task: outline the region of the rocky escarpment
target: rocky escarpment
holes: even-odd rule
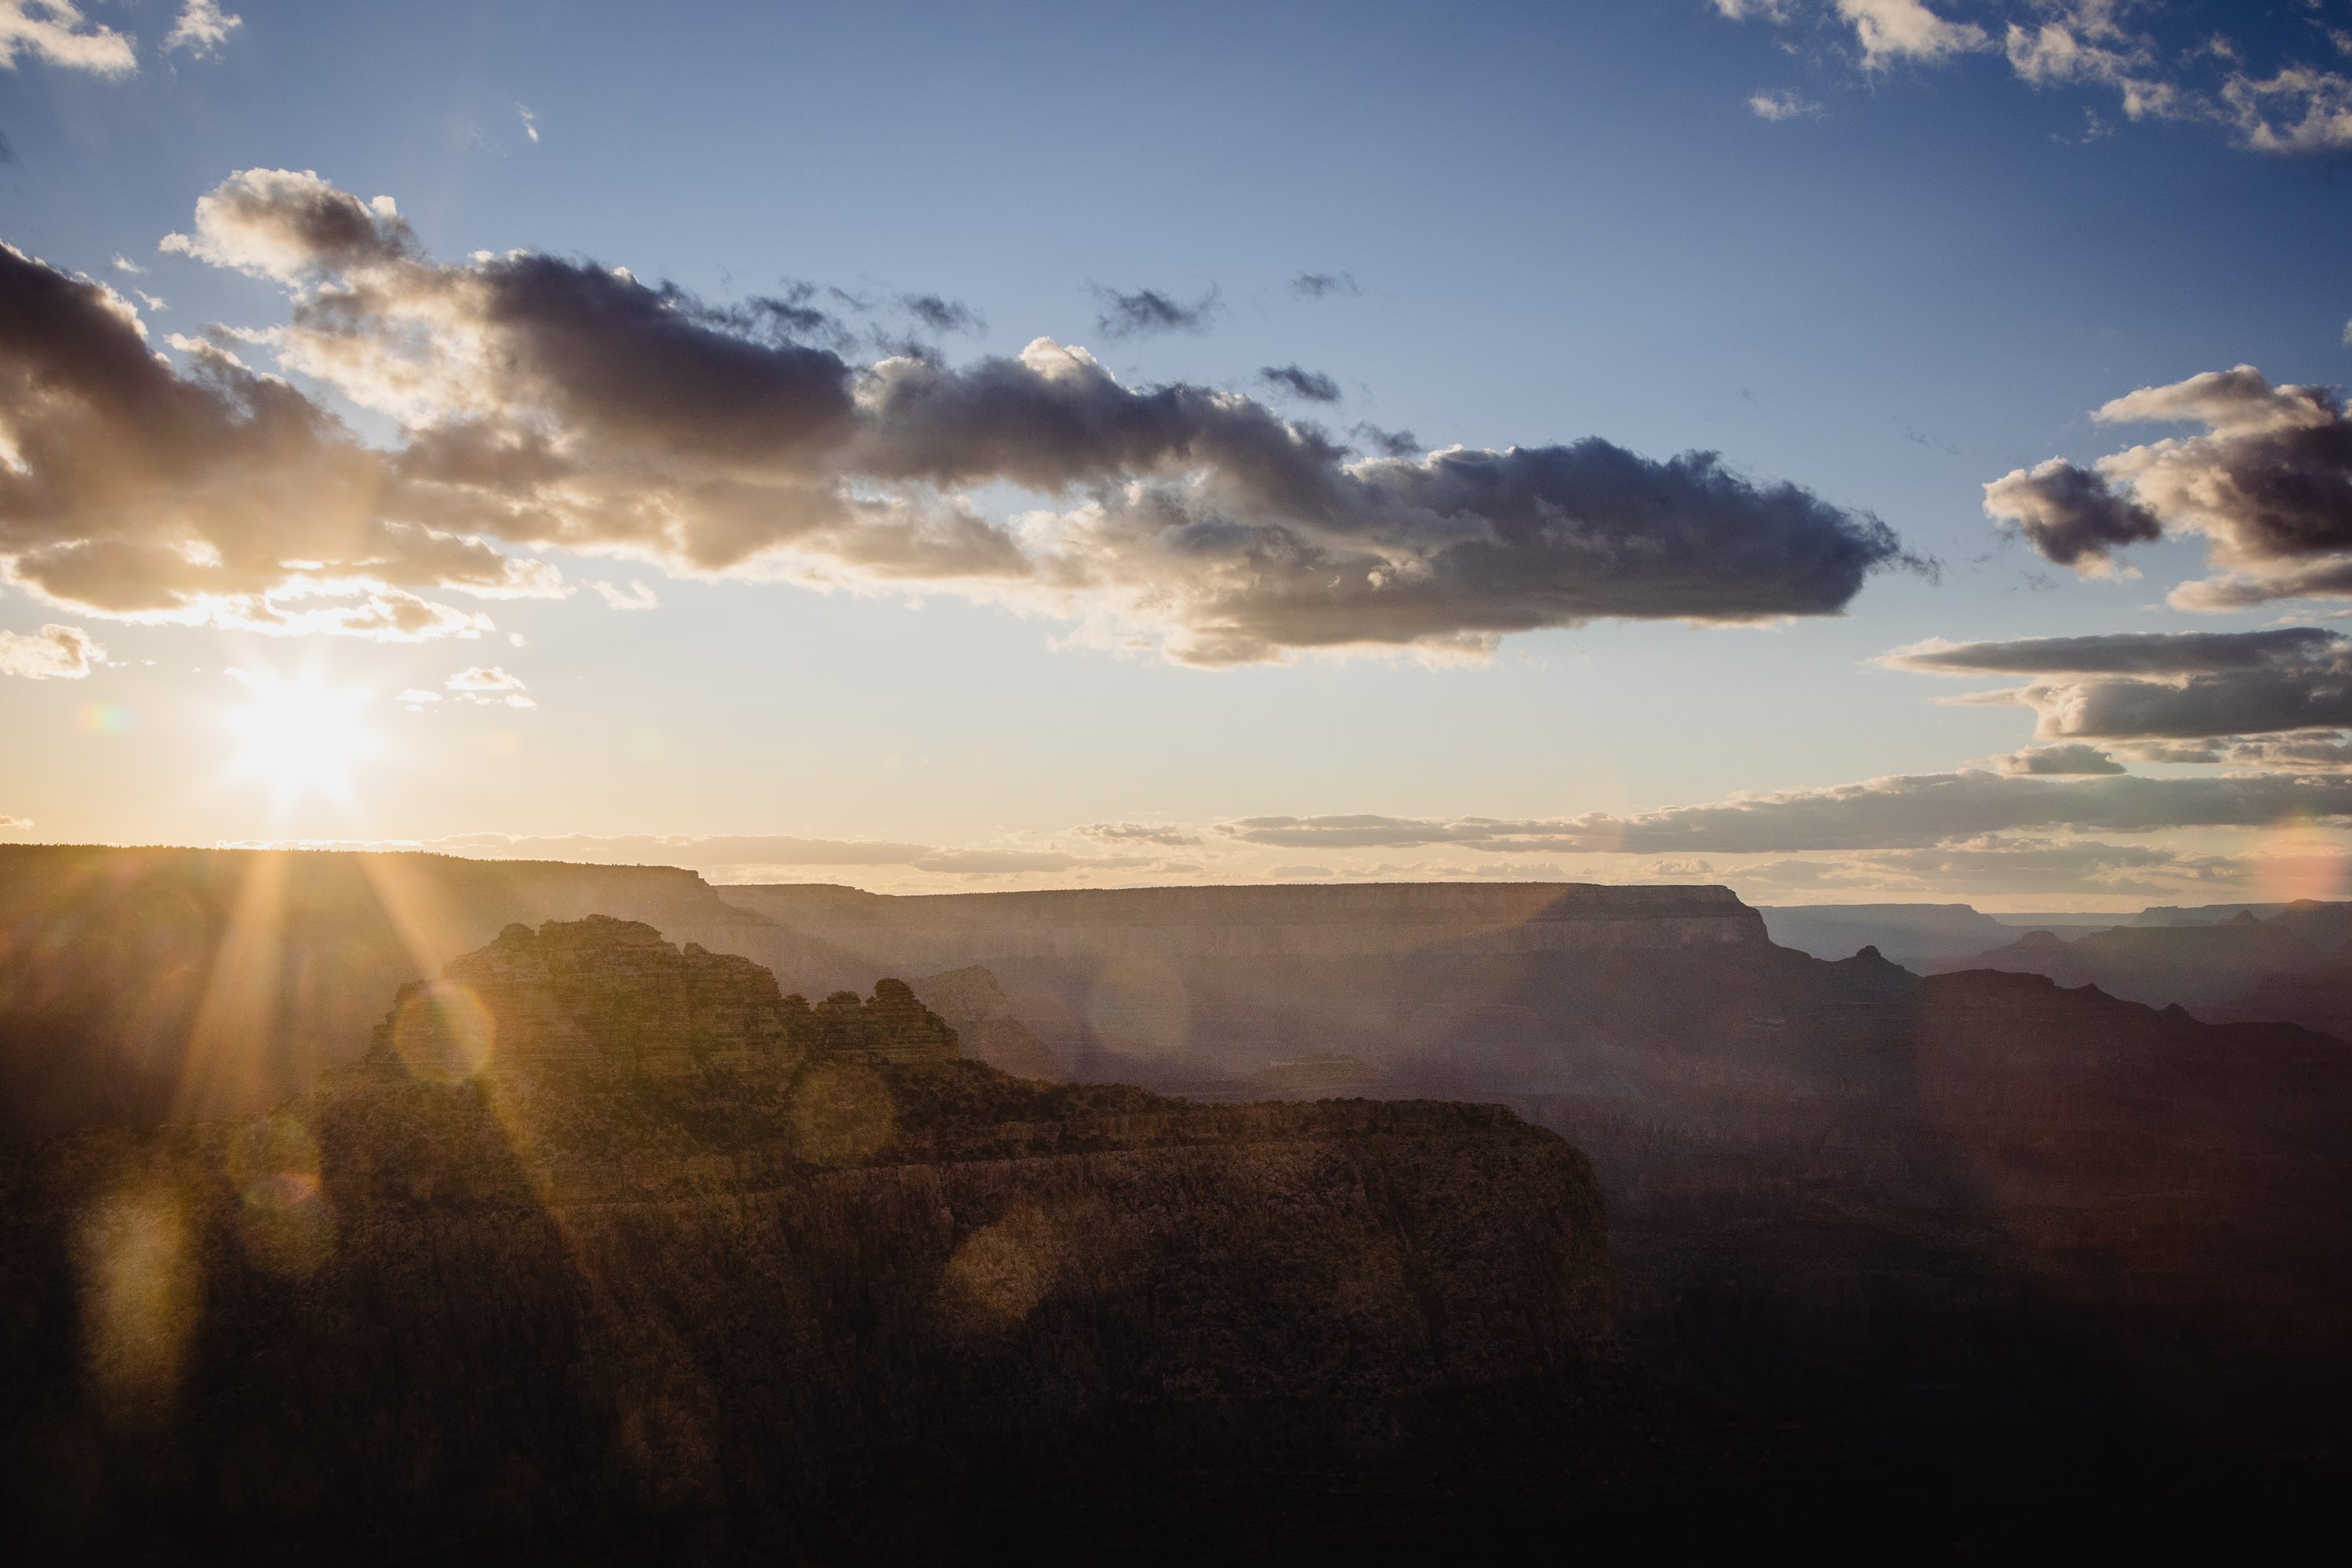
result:
[[[1520,1485],[1557,1500],[1689,1436],[1632,1390],[1611,1349],[1611,1280],[1598,1188],[1574,1150],[1500,1109],[1424,1103],[1192,1107],[1125,1088],[1028,1085],[950,1054],[905,988],[798,1009],[741,965],[602,921],[509,931],[403,999],[375,1053],[268,1117],[21,1148],[0,1173],[0,1480],[12,1525],[43,1552],[384,1561],[529,1547],[576,1555],[909,1561],[1101,1539],[1113,1513],[1206,1530],[1331,1498],[1440,1497]]]

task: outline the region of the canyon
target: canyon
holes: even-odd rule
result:
[[[1795,1471],[1806,1450],[1673,1397],[1617,1354],[1603,1203],[1589,1165],[1568,1143],[1499,1108],[1405,1101],[1199,1108],[1123,1087],[1028,1085],[960,1057],[954,1034],[900,986],[808,1006],[749,962],[669,944],[644,924],[595,918],[510,929],[398,996],[365,1055],[267,1115],[19,1145],[0,1169],[0,1484],[14,1537],[35,1554],[120,1559],[229,1551],[245,1562],[391,1561],[524,1551],[578,1561],[687,1554],[708,1560],[971,1561],[1125,1542],[1142,1557],[1274,1542],[1357,1556],[1429,1531],[1582,1528],[1696,1473],[1715,1493]]]
[[[1882,1479],[1887,1498],[2021,1497],[2047,1483],[2132,1500],[2136,1519],[2245,1485],[2318,1495],[2347,1468],[2335,1415],[2351,1395],[2352,1047],[2307,1026],[2141,1003],[2067,979],[1981,968],[1921,976],[1869,949],[1830,962],[1772,942],[1763,918],[1722,889],[1514,885],[1205,889],[895,899],[828,887],[713,888],[676,870],[402,862],[441,902],[436,963],[421,963],[361,858],[85,851],[44,863],[65,876],[3,884],[11,934],[0,1026],[13,1082],[103,1082],[135,1041],[166,1067],[145,1099],[66,1099],[94,1140],[140,1168],[177,1168],[178,1151],[283,1102],[405,1106],[400,1142],[476,1149],[458,1170],[556,1214],[836,1190],[850,1173],[1043,1161],[1390,1136],[1379,1129],[1444,1127],[1465,1168],[1554,1148],[1559,1177],[1605,1212],[1607,1308],[1577,1331],[1580,1372],[1528,1360],[1500,1383],[1561,1404],[1664,1434],[1649,1454],[1718,1453],[1700,1472],[1784,1476],[1759,1433],[1803,1432],[1808,1475],[1850,1476],[1853,1465],[1927,1466],[1936,1483]],[[221,984],[263,1011],[266,1062],[218,1092],[210,1059],[172,1056],[173,1042],[215,1038]],[[913,1279],[889,1233],[931,1210],[860,1210],[860,1262],[824,1265],[837,1291],[863,1268]],[[50,1155],[23,1154],[10,1203],[70,1253]],[[302,913],[256,935],[240,925],[251,877],[303,891]],[[1418,1383],[1398,1397],[1496,1421],[1520,1396]],[[1600,1453],[1554,1424],[1522,1447],[1588,1479]],[[574,921],[636,910],[583,947],[627,985],[572,975]],[[1256,1197],[1168,1219],[1214,1235],[1255,1234]],[[1176,1454],[1161,1406],[1149,1435],[1101,1439],[1106,1452]],[[35,945],[45,911],[101,940]],[[860,1120],[876,1080],[889,1088],[887,1137]],[[462,994],[512,1023],[487,1046]],[[271,987],[232,982],[272,942]],[[660,1252],[649,1228],[608,1244],[642,1261]],[[166,917],[131,918],[131,894],[162,887]],[[147,952],[172,957],[179,990],[147,980]],[[1339,1200],[1299,1191],[1279,1202],[1307,1216]],[[2186,941],[2165,928],[2123,928],[2106,937]],[[849,1150],[835,1166],[802,1158],[795,1147]],[[350,1213],[387,1214],[362,1181]],[[1790,1484],[1789,1505],[1825,1503],[1820,1489]]]

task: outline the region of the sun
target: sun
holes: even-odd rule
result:
[[[353,768],[374,751],[374,743],[359,713],[372,694],[361,689],[331,690],[315,669],[289,679],[267,671],[247,677],[249,699],[228,717],[229,727],[240,744],[233,766],[236,777],[264,784],[279,807],[288,806],[314,793],[347,802]]]

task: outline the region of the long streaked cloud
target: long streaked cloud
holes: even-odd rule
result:
[[[1221,825],[1218,833],[1237,843],[1292,849],[1405,848],[1445,845],[1499,854],[1752,854],[1934,847],[1953,841],[2028,830],[2138,834],[2192,827],[2264,827],[2293,818],[2326,820],[2352,816],[2352,775],[2263,775],[2193,778],[2020,776],[1967,769],[1945,773],[1898,775],[1824,789],[1738,795],[1722,802],[1628,816],[1597,813],[1565,819],[1421,819],[1372,816],[1250,817]]]
[[[2318,627],[2286,627],[2242,633],[2137,633],[1958,644],[1937,641],[1896,650],[1883,661],[1898,668],[1948,675],[2025,674],[2042,678],[2000,697],[2033,709],[2038,734],[2048,740],[2210,741],[2352,727],[2352,637]],[[2222,761],[2220,754],[2173,755],[2157,760]]]
[[[1123,870],[1159,865],[1156,857],[1136,854],[1081,855],[1053,846],[986,846],[946,847],[887,840],[833,839],[779,835],[587,835],[525,836],[483,833],[452,836],[404,846],[472,857],[598,863],[672,865],[700,871],[739,872],[748,868],[845,868],[904,869],[937,875],[971,877]]]
[[[2023,837],[1990,837],[1926,848],[1853,852],[1824,858],[1750,864],[1730,874],[1752,900],[1793,893],[1864,895],[1929,893],[1938,898],[2036,893],[2171,900],[2227,899],[2261,881],[2273,858],[2188,852],[2154,845]]]
[[[363,202],[310,174],[247,170],[207,195],[169,250],[277,281],[289,294],[291,321],[275,331],[173,339],[180,364],[159,358],[135,310],[102,284],[0,252],[0,427],[20,461],[0,468],[0,552],[13,579],[54,602],[120,617],[270,625],[283,599],[437,589],[488,598],[570,593],[541,549],[635,558],[679,574],[747,575],[852,587],[923,584],[1068,618],[1097,641],[1211,665],[1277,658],[1299,649],[1392,647],[1484,654],[1505,634],[1617,617],[1735,624],[1840,612],[1874,570],[1916,564],[1884,523],[1790,484],[1751,480],[1705,452],[1652,460],[1593,437],[1555,446],[1362,457],[1247,396],[1185,384],[1129,387],[1084,350],[1039,338],[1018,354],[952,366],[926,353],[857,367],[765,300],[718,308],[611,267],[525,251],[437,262],[387,197]],[[236,351],[264,353],[400,425],[394,446],[372,447],[288,381],[247,367]],[[972,495],[1005,486],[1043,504],[1013,517],[983,517]]]
[[[2116,551],[2174,530],[2203,536],[2217,575],[2183,584],[2170,595],[2176,607],[2203,610],[2236,608],[2281,598],[2352,595],[2352,423],[2338,395],[2325,387],[2272,384],[2256,367],[2242,364],[2230,371],[2204,373],[2168,385],[2145,387],[2104,405],[2093,416],[2103,424],[2182,423],[2203,425],[2203,433],[2134,446],[2098,460],[2095,472],[2059,459],[2009,474],[1985,486],[1987,513],[2017,527],[2050,559],[2084,571],[2110,570]]]

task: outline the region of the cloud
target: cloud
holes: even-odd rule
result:
[[[1376,816],[1254,817],[1222,825],[1216,831],[1237,843],[1291,848],[1412,847],[1444,844],[1496,854],[1755,854],[1923,847],[2020,830],[2139,833],[2187,827],[2264,827],[2291,818],[2328,819],[2352,816],[2352,776],[2262,775],[2158,779],[2127,774],[2089,778],[2049,778],[1965,770],[1947,773],[1896,775],[1829,788],[1735,796],[1723,802],[1626,816],[1599,813],[1559,820],[1418,819]]]
[[[1080,836],[1113,844],[1148,844],[1173,847],[1198,846],[1204,841],[1200,835],[1181,827],[1129,823],[1101,823],[1082,826],[1073,830]]]
[[[2161,538],[2162,523],[2148,509],[2113,492],[2100,477],[2062,458],[2053,458],[2029,470],[2021,468],[1985,485],[1984,510],[1994,518],[2016,524],[2033,547],[2051,561],[2090,573],[2109,568],[2116,548]]]
[[[1223,309],[1214,287],[1189,304],[1157,289],[1146,289],[1125,292],[1097,287],[1095,291],[1100,304],[1096,327],[1108,338],[1118,340],[1177,331],[1199,334],[1208,331]]]
[[[2299,65],[2285,67],[2264,79],[2234,74],[2222,87],[2222,99],[2240,132],[2242,144],[2256,151],[2286,154],[2334,152],[2352,147],[2352,77]]]
[[[2059,459],[2011,474],[1985,487],[1988,513],[2018,523],[2050,559],[2084,569],[2104,568],[2114,549],[2173,529],[2201,533],[2221,574],[2177,588],[2171,601],[2183,609],[2227,609],[2275,598],[2352,595],[2352,424],[2336,393],[2317,386],[2273,385],[2251,364],[2118,396],[2094,413],[2101,423],[2195,423],[2205,432],[2133,447],[2099,460],[2095,475]]]
[[[216,55],[232,32],[243,26],[240,16],[223,14],[217,0],[184,0],[184,7],[163,46],[166,51],[184,49],[199,58]]]
[[[516,110],[529,141],[535,144],[541,141],[541,133],[537,125],[537,117],[534,111],[527,107],[519,104]]]
[[[2208,740],[2352,726],[2352,638],[2316,627],[2288,627],[2245,633],[2123,634],[1970,644],[1926,643],[1887,656],[1892,666],[1935,673],[2026,673],[2046,678],[2001,697],[2035,710],[2041,737],[2149,741]]]
[[[632,579],[626,594],[614,587],[609,582],[596,581],[590,584],[609,607],[617,611],[647,611],[658,607],[658,601],[653,590],[641,581]]]
[[[1755,115],[1769,122],[1820,114],[1822,107],[1791,89],[1759,90],[1748,98],[1748,105]]]
[[[457,694],[457,700],[464,702],[523,709],[536,707],[535,701],[525,694],[527,688],[523,680],[500,667],[469,667],[449,677],[445,685],[447,689]]]
[[[1337,382],[1328,374],[1306,370],[1294,363],[1286,365],[1264,367],[1257,379],[1277,391],[1303,400],[1324,403],[1338,403],[1342,395]]]
[[[1290,281],[1289,287],[1294,295],[1303,299],[1318,300],[1339,295],[1356,296],[1361,293],[1359,285],[1351,273],[1342,271],[1325,273],[1307,272],[1295,275]]]
[[[50,623],[30,636],[0,631],[0,674],[31,679],[85,678],[96,664],[106,662],[106,652],[79,628]]]
[[[773,835],[667,836],[646,835],[573,835],[543,837],[471,834],[423,842],[421,848],[489,858],[677,866],[698,870],[816,867],[898,868],[940,875],[978,877],[1125,869],[1155,864],[1144,856],[1078,856],[1054,847],[944,847],[897,841],[827,839]]]
[[[1426,449],[1412,430],[1389,430],[1367,422],[1360,422],[1350,427],[1349,434],[1378,456],[1404,458],[1421,456]]]
[[[2126,633],[1962,643],[1934,639],[1894,650],[1880,660],[1890,667],[1931,673],[1961,674],[2081,674],[2181,676],[2251,671],[2326,661],[2341,654],[2346,639],[2339,634],[2315,627],[2287,627],[2247,632]]]
[[[1919,0],[1836,0],[1836,15],[1853,27],[1867,68],[1881,68],[1897,60],[1934,62],[1991,47],[1984,29],[1972,24],[1955,23],[1938,16]]]
[[[1803,13],[1853,31],[1865,73],[1902,61],[1932,65],[1997,48],[2016,79],[2040,90],[2088,88],[2113,91],[2127,119],[2199,122],[2227,128],[2243,149],[2282,154],[2324,153],[2352,146],[2352,77],[2289,54],[2266,74],[2249,72],[2241,45],[2217,34],[2181,47],[2126,26],[2120,17],[2152,9],[2126,0],[2011,0],[1978,10],[2008,10],[1998,41],[1984,26],[1952,19],[1917,0],[1715,0],[1716,12],[1731,20],[1764,19],[1785,26]],[[2322,29],[2340,54],[2342,30]],[[2094,113],[2088,141],[2105,132]]]
[[[900,295],[898,299],[898,307],[933,332],[981,332],[985,331],[985,322],[977,311],[966,304],[933,293]]]
[[[1277,865],[1269,868],[1266,874],[1272,879],[1279,880],[1293,880],[1328,879],[1338,874],[1330,868],[1319,865]]]
[[[14,68],[19,56],[37,58],[55,66],[106,76],[130,75],[137,69],[131,39],[105,26],[89,23],[79,8],[66,0],[0,0],[0,68]]]
[[[2105,752],[2086,743],[2071,742],[2024,749],[1996,760],[1996,772],[2011,776],[2071,776],[2112,775],[2126,773],[2126,769]]]
[[[2116,845],[2093,840],[1991,837],[1927,848],[1865,851],[1820,859],[1785,860],[1744,867],[1727,875],[1750,895],[1791,889],[1855,893],[1926,892],[1940,897],[2032,892],[2169,899],[2186,894],[2217,898],[2243,888],[2258,872],[2254,862],[2245,858],[2187,853],[2150,845]]]
[[[728,575],[867,590],[919,584],[1076,621],[1087,641],[1208,665],[1283,658],[1299,649],[1399,647],[1479,657],[1506,634],[1614,617],[1737,624],[1841,612],[1874,571],[1919,565],[1882,522],[1786,483],[1749,479],[1703,451],[1654,460],[1592,437],[1549,447],[1358,453],[1244,395],[1186,384],[1127,386],[1086,351],[1047,341],[961,365],[902,354],[863,368],[800,338],[791,300],[716,307],[596,262],[520,251],[436,262],[387,198],[364,203],[307,172],[245,171],[206,195],[173,250],[281,282],[292,319],[267,333],[173,340],[184,364],[159,360],[127,300],[11,250],[0,256],[0,416],[24,461],[0,469],[0,554],[12,579],[57,602],[131,618],[365,632],[321,614],[299,621],[278,601],[443,588],[487,599],[570,593],[542,549],[635,559],[685,575]],[[394,443],[374,447],[285,380],[247,367],[230,346],[262,350],[395,424]],[[994,486],[1026,496],[1035,510],[991,519],[972,497]],[[449,631],[488,629],[448,610]]]
[[[24,831],[31,828],[35,824],[29,819],[0,814],[0,831]]]

